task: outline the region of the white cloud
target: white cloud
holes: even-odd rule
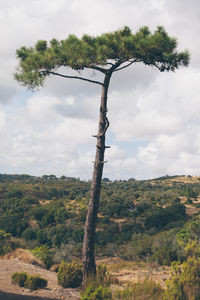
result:
[[[88,168],[91,163],[91,151],[87,146],[93,144],[92,134],[96,127],[96,123],[92,120],[73,118],[65,118],[54,109],[54,105],[60,103],[59,99],[41,97],[37,94],[28,100],[25,107],[20,108],[13,112],[1,112],[1,116],[0,131],[1,137],[7,136],[1,145],[0,152],[0,163],[1,167],[4,171],[12,165],[13,170],[20,169],[29,173],[30,168],[34,173],[41,175],[51,170],[50,173],[76,175],[76,171],[80,168],[80,173],[83,167]],[[88,171],[84,171],[84,175],[88,177]],[[87,160],[88,156],[90,160]]]

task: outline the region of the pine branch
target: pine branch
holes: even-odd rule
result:
[[[101,72],[105,74],[107,71],[108,70],[95,65],[91,65],[91,66],[86,67],[92,69],[93,69]]]
[[[110,62],[107,62],[106,65],[110,65],[113,66],[114,64]]]
[[[98,81],[91,80],[83,77],[75,76],[64,75],[56,72],[49,71],[47,72],[43,72],[43,73],[48,74],[50,74],[65,78],[73,79],[77,79],[93,83],[98,84],[103,86],[104,84]],[[42,71],[41,73],[42,75]]]
[[[124,69],[136,62],[138,61],[136,60],[134,60],[130,62],[126,65],[122,67],[115,69],[114,72]]]

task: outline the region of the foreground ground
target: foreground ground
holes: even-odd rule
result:
[[[44,269],[43,267],[34,265],[23,261],[17,257],[15,258],[4,258],[0,260],[0,300],[43,300],[52,299],[75,300],[80,299],[80,295],[78,289],[65,289],[57,285],[57,273]],[[152,279],[164,287],[166,279],[169,277],[169,267],[159,267],[153,264],[126,262],[116,258],[99,260],[98,263],[105,264],[110,272],[116,280],[116,285],[111,286],[113,290],[122,289],[129,282],[134,282],[142,280],[146,278]],[[27,289],[16,286],[11,283],[11,275],[15,272],[20,272],[24,271],[31,275],[36,274],[48,280],[48,285],[46,289],[31,292]]]
[[[57,275],[56,273],[34,265],[26,263],[22,261],[17,258],[13,259],[0,259],[0,299],[3,300],[27,300],[52,299],[75,300],[80,299],[79,292],[75,289],[65,289],[57,285]],[[20,272],[24,271],[30,274],[37,274],[44,278],[48,280],[48,285],[46,289],[35,291],[30,292],[30,291],[20,287],[16,286],[11,283],[11,275],[15,272]]]

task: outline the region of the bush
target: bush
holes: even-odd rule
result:
[[[31,291],[45,288],[47,285],[47,280],[43,278],[42,278],[37,275],[29,276],[28,274],[27,280],[25,282],[24,286],[28,289],[32,290]]]
[[[166,265],[170,266],[172,262],[177,260],[177,256],[175,251],[169,247],[168,247],[164,245],[164,246],[159,249],[160,250],[155,251],[155,252],[152,257],[152,260],[157,262],[160,265]]]
[[[26,240],[35,240],[36,238],[36,234],[35,230],[32,229],[32,228],[28,228],[24,230],[22,234],[22,238],[24,238]]]
[[[12,284],[15,284],[21,287],[26,287],[26,288],[31,290],[31,291],[45,288],[46,287],[48,282],[46,279],[42,278],[37,275],[29,275],[25,272],[14,272],[12,276]]]
[[[81,296],[81,300],[108,300],[112,299],[112,293],[110,287],[106,287],[98,284],[99,283],[94,281],[89,284],[86,289]]]
[[[19,285],[17,286],[24,287],[25,285],[25,283],[27,279],[28,275],[26,272],[16,272],[14,273],[13,273],[11,277],[12,281],[12,284]]]
[[[58,284],[65,288],[76,288],[80,286],[82,282],[82,266],[74,262],[68,263],[62,262],[59,268],[58,275],[57,273],[58,279]]]
[[[52,254],[47,246],[43,245],[42,246],[34,248],[35,249],[31,250],[31,253],[42,261],[48,269],[51,267],[52,263]]]
[[[113,257],[117,255],[119,248],[119,246],[117,244],[113,243],[108,243],[106,246],[99,248],[97,253],[100,253],[102,256]]]
[[[106,286],[110,286],[111,282],[111,277],[105,265],[100,265],[97,267],[96,280],[99,284],[99,285]]]
[[[149,229],[153,227],[154,227],[158,230],[160,230],[164,228],[168,223],[175,222],[178,220],[186,220],[186,210],[184,205],[182,204],[173,204],[164,208],[158,207],[160,208],[157,207],[148,212],[148,215],[146,216],[145,225],[146,228]]]
[[[11,245],[11,234],[4,232],[6,231],[0,230],[0,255],[3,255],[12,250]]]
[[[161,265],[171,265],[172,262],[180,260],[183,261],[184,257],[184,251],[183,247],[181,247],[177,241],[177,236],[176,238],[177,231],[176,229],[172,229],[168,231],[166,231],[156,235],[153,241],[152,246],[152,257],[151,259]]]
[[[85,284],[85,288],[82,293],[81,296],[81,300],[101,300],[108,299],[106,300],[112,299],[112,293],[110,287],[111,281],[111,277],[108,271],[107,270],[106,266],[102,265],[99,265],[97,268],[96,278],[94,279],[88,279],[88,280]]]
[[[71,243],[65,244],[63,242],[59,248],[55,249],[54,255],[53,258],[54,263],[59,264],[63,261],[67,262],[71,262],[75,256],[76,252],[76,247],[73,241]]]
[[[150,256],[152,253],[152,247],[153,237],[147,234],[133,234],[132,239],[132,241],[121,246],[120,249],[119,254],[120,258],[124,259],[125,260],[138,260],[142,259],[142,260],[146,257]]]
[[[183,262],[183,264],[178,263],[174,263],[172,266],[171,278],[167,282],[167,289],[165,295],[166,300],[200,300],[200,258],[199,260],[200,250],[199,245],[197,241],[193,242],[188,244],[188,245],[185,249],[187,256],[187,260]]]

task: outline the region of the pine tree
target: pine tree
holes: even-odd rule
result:
[[[157,68],[160,72],[169,71],[175,71],[180,66],[187,66],[189,62],[189,55],[188,51],[178,52],[176,39],[169,36],[163,27],[158,27],[152,34],[148,27],[141,27],[134,35],[131,31],[128,26],[111,33],[106,33],[95,37],[88,35],[79,38],[74,35],[69,35],[67,39],[59,41],[53,38],[49,44],[42,40],[38,41],[34,47],[21,47],[17,52],[17,57],[19,60],[19,66],[14,78],[20,83],[32,89],[42,86],[46,78],[52,75],[63,77],[67,79],[75,79],[87,81],[101,86],[101,98],[98,133],[96,134],[97,141],[93,175],[90,192],[90,200],[86,219],[83,248],[83,256],[82,254],[84,281],[88,276],[96,274],[96,269],[94,253],[95,237],[95,232],[99,202],[101,187],[101,182],[104,163],[104,153],[106,148],[105,141],[106,132],[109,126],[109,122],[107,116],[107,98],[110,81],[113,74],[136,63],[143,63],[146,65]],[[93,70],[103,74],[103,81],[95,80],[81,76],[81,70]],[[69,69],[78,71],[77,76],[68,74]]]

